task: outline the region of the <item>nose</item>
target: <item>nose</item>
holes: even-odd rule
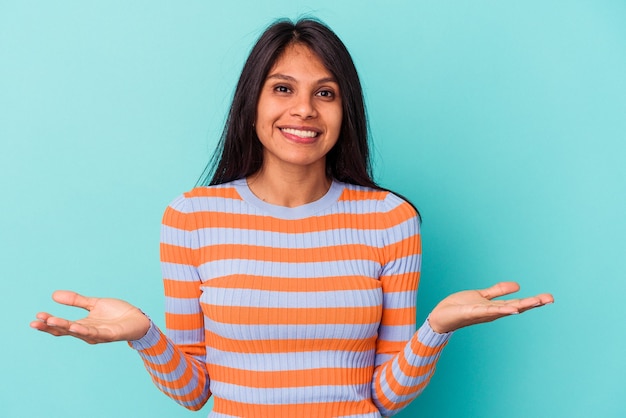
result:
[[[309,119],[314,118],[318,115],[313,100],[315,99],[311,96],[302,94],[294,97],[292,106],[290,112],[292,116],[299,117],[303,119]]]

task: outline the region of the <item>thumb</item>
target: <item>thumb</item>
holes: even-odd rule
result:
[[[490,287],[485,289],[480,290],[481,295],[489,300],[516,292],[520,290],[519,284],[515,282],[500,282]]]
[[[94,298],[84,296],[75,292],[67,290],[58,290],[53,293],[52,298],[55,302],[65,305],[77,307],[82,308],[88,311],[92,309],[95,302]]]

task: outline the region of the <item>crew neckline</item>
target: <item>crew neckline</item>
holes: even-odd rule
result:
[[[337,202],[343,191],[344,187],[343,183],[333,180],[326,194],[317,200],[306,204],[294,207],[289,207],[271,204],[260,199],[251,191],[245,178],[233,181],[233,185],[238,193],[244,201],[258,208],[264,213],[276,218],[292,220],[295,219],[300,219],[312,216],[328,208]]]

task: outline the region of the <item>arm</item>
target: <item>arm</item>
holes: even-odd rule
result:
[[[433,331],[427,322],[415,333],[416,304],[417,288],[420,280],[421,246],[419,223],[416,212],[410,205],[393,195],[389,195],[385,201],[386,209],[385,239],[383,249],[384,264],[380,279],[383,291],[383,311],[376,351],[376,366],[372,382],[372,394],[374,402],[384,416],[395,415],[421,393],[434,373],[437,361],[442,350],[451,334],[439,334]]]
[[[396,414],[422,392],[434,373],[436,363],[441,352],[452,332],[466,326],[493,321],[503,317],[521,313],[554,301],[552,295],[546,293],[521,299],[499,300],[495,298],[517,292],[520,286],[513,282],[501,282],[487,289],[462,291],[446,297],[435,307],[424,324],[412,336],[409,326],[415,323],[415,302],[421,264],[421,243],[419,235],[419,224],[414,210],[406,203],[397,204],[388,213],[387,240],[384,247],[385,265],[380,278],[383,288],[383,313],[377,346],[376,367],[372,384],[373,400],[384,416]],[[390,201],[398,199],[393,196]]]
[[[158,388],[182,405],[193,410],[200,409],[210,396],[208,375],[204,362],[205,353],[203,319],[199,306],[199,280],[193,260],[193,232],[186,229],[192,224],[184,208],[184,199],[180,198],[167,208],[164,218],[161,248],[166,296],[166,324],[172,338],[168,339],[138,308],[122,300],[109,298],[87,297],[71,291],[57,291],[52,295],[55,302],[88,310],[87,317],[74,321],[54,316],[46,312],[39,312],[36,316],[37,320],[31,322],[31,327],[54,336],[71,336],[92,344],[120,341],[128,341],[133,348],[137,349]]]
[[[137,350],[142,359],[156,386],[164,393],[180,404],[191,410],[198,410],[204,405],[210,396],[209,384],[210,380],[205,365],[204,321],[199,302],[201,283],[194,258],[194,250],[197,246],[196,232],[194,228],[193,215],[187,211],[187,201],[182,196],[171,204],[165,211],[161,233],[161,258],[166,304],[166,320],[167,338],[153,323],[144,338],[129,343]]]

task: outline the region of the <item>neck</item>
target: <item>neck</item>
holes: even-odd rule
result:
[[[333,180],[326,177],[325,172],[318,170],[313,171],[301,170],[271,172],[266,168],[262,168],[258,172],[252,175],[247,178],[248,188],[259,198],[268,203],[280,206],[289,207],[295,207],[310,203],[320,199],[327,193]]]

